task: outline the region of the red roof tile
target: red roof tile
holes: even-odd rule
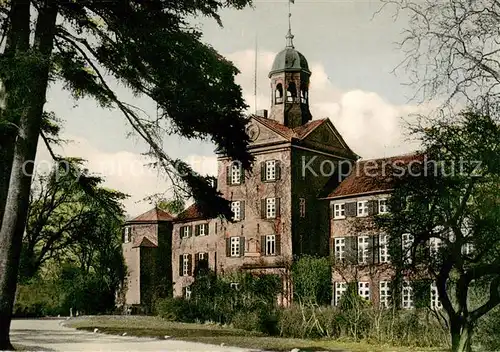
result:
[[[202,214],[199,210],[196,204],[193,204],[187,208],[176,217],[175,221],[184,221],[200,219],[204,219],[203,215]]]
[[[365,160],[357,162],[352,169],[349,175],[336,187],[330,192],[326,198],[338,198],[368,193],[374,193],[382,191],[390,191],[393,187],[392,167],[401,166],[409,163],[412,161],[422,160],[423,156],[415,153],[406,155],[377,159]]]
[[[273,131],[279,134],[288,140],[291,140],[292,138],[303,139],[311,132],[323,123],[329,119],[312,120],[303,125],[297,127],[293,129],[281,124],[274,120],[258,116],[253,116],[256,120]]]
[[[133,247],[148,247],[153,248],[158,247],[157,240],[156,242],[154,238],[149,238],[145,236],[141,236],[143,237],[139,237],[134,243]]]
[[[168,221],[172,221],[174,217],[167,212],[162,210],[157,207],[154,208],[142,214],[131,220],[127,221],[128,222],[151,222]]]

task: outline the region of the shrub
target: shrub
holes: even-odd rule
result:
[[[198,315],[194,305],[189,301],[179,298],[165,298],[163,299],[159,299],[156,304],[156,311],[158,315],[162,318],[170,321],[193,322],[197,321]]]
[[[252,312],[246,312],[240,311],[235,314],[232,320],[232,324],[234,328],[241,329],[249,331],[261,331],[261,318],[259,312],[254,311]]]

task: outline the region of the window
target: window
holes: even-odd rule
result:
[[[265,180],[267,181],[271,181],[276,180],[276,161],[274,160],[269,160],[271,161],[266,161],[265,166]]]
[[[124,239],[124,243],[128,243],[132,241],[131,228],[129,227],[125,227],[124,231],[125,231]]]
[[[471,243],[468,242],[463,244],[461,249],[462,255],[469,256],[473,253],[474,247],[475,246]]]
[[[208,260],[208,253],[204,252],[200,252],[199,254],[198,252],[198,259],[199,261]]]
[[[231,209],[234,215],[233,214],[233,219],[234,221],[238,221],[241,220],[241,202],[239,201],[234,201],[232,202],[231,203]]]
[[[402,291],[402,308],[405,309],[410,309],[414,308],[413,301],[413,289],[408,281],[404,281]]]
[[[380,199],[378,202],[379,211],[377,211],[381,214],[386,213],[388,212],[388,208],[387,199]]]
[[[241,183],[242,171],[241,164],[238,162],[234,162],[231,164],[230,173],[231,171],[231,176],[230,181],[231,179],[231,184],[236,185]]]
[[[357,208],[358,208],[357,212],[357,216],[367,216],[368,214],[368,201],[358,201],[357,204]]]
[[[239,288],[239,283],[238,283],[232,282],[234,283],[230,283],[230,287],[233,289],[238,290]]]
[[[299,199],[300,217],[303,218],[305,217],[306,209],[306,202],[305,198],[301,198]]]
[[[198,225],[197,226],[197,235],[200,236],[204,236],[208,235],[208,224],[200,224]]]
[[[389,308],[390,304],[390,298],[391,294],[390,289],[390,281],[380,281],[379,284],[379,299],[380,307],[387,308]]]
[[[183,254],[183,258],[182,263],[183,267],[182,272],[182,276],[189,276],[189,254]]]
[[[270,219],[275,218],[276,218],[276,198],[267,198],[266,201],[266,218]]]
[[[192,292],[190,286],[186,286],[188,287],[185,287],[185,299],[188,300],[191,298]]]
[[[430,254],[433,258],[437,258],[441,247],[442,245],[442,240],[439,238],[433,237],[429,239],[429,242]]]
[[[366,300],[370,300],[370,291],[369,282],[358,282],[358,295],[362,298]]]
[[[283,87],[281,83],[278,83],[276,87],[275,94],[275,102],[278,104],[283,103]]]
[[[334,251],[335,257],[335,259],[339,261],[343,261],[345,258],[345,238],[336,238],[334,239],[335,245]]]
[[[402,237],[402,250],[405,264],[411,264],[412,262],[411,249],[413,243],[414,237],[410,234],[403,234]]]
[[[389,263],[390,261],[389,246],[389,237],[387,234],[383,234],[379,236],[379,262],[382,263]]]
[[[293,82],[289,82],[287,90],[287,101],[290,102],[294,102],[294,101],[297,96],[297,91],[296,87],[295,82],[291,81]]]
[[[431,309],[441,309],[442,307],[442,305],[439,299],[439,296],[436,284],[434,283],[436,282],[432,282],[430,286],[430,305]]]
[[[230,253],[231,257],[239,257],[240,255],[240,238],[238,237],[231,237],[230,240]]]
[[[268,255],[275,255],[276,253],[276,236],[274,235],[267,235],[266,238],[266,250],[265,254]]]
[[[336,282],[335,284],[334,303],[335,306],[339,306],[338,305],[343,294],[346,292],[347,288],[347,283],[345,282]]]
[[[181,237],[184,238],[188,238],[191,234],[191,227],[189,226],[182,226],[180,229],[181,233]]]
[[[337,219],[341,219],[345,218],[345,203],[336,203],[338,204],[334,204],[334,218]]]
[[[359,236],[358,239],[358,263],[361,264],[366,264],[368,263],[369,253],[369,240],[370,240],[369,236]]]

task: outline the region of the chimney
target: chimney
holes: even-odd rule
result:
[[[256,116],[267,118],[268,116],[268,110],[264,109],[260,110],[257,110],[256,112]]]

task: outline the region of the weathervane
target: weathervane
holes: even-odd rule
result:
[[[293,35],[291,29],[291,15],[292,17],[291,10],[291,4],[295,2],[295,0],[289,0],[288,3],[288,22],[289,26],[288,31],[286,38],[287,39],[287,43],[286,47],[294,48],[293,41],[294,36]]]

